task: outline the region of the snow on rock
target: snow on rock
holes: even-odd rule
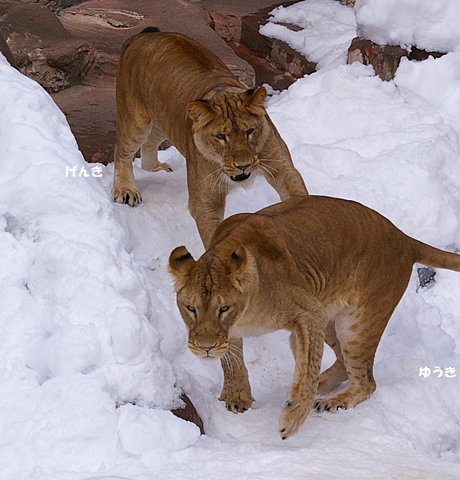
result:
[[[266,36],[279,39],[285,42],[300,53],[304,54],[307,59],[318,64],[317,69],[323,68],[338,58],[344,56],[352,39],[356,36],[356,23],[354,13],[352,9],[341,4],[335,0],[304,0],[287,7],[279,6],[270,13],[269,21],[260,28],[260,33]],[[301,28],[294,30],[283,24],[291,24]]]
[[[123,448],[127,453],[135,455],[142,455],[149,451],[166,450],[180,450],[196,443],[200,435],[200,430],[196,425],[190,422],[186,422],[174,416],[172,412],[161,410],[157,410],[131,405],[124,405],[118,411],[119,418],[118,425],[118,434]]]
[[[381,45],[398,45],[404,48],[409,48],[413,46],[432,52],[447,52],[452,51],[460,46],[460,5],[457,1],[445,0],[357,0],[355,6],[356,18],[359,35]]]

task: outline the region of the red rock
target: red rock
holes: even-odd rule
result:
[[[402,57],[406,57],[412,60],[422,61],[430,56],[439,57],[444,53],[432,52],[428,52],[413,47],[410,51],[397,46],[383,45],[376,44],[369,40],[357,37],[352,42],[348,51],[348,64],[357,61],[366,65],[372,65],[376,74],[386,81],[393,79]]]
[[[379,45],[365,39],[357,37],[352,42],[348,51],[348,64],[357,61],[366,65],[372,65],[376,74],[380,76],[384,80],[392,80],[399,65],[401,57],[407,56],[407,51],[399,47],[384,45]]]
[[[19,69],[19,68],[15,59],[11,52],[11,51],[2,32],[0,31],[0,52],[4,55],[6,59],[10,64],[12,66],[17,69]]]
[[[184,407],[182,408],[172,410],[172,413],[177,416],[177,417],[195,424],[198,426],[202,435],[205,434],[203,423],[195,408],[193,404],[186,394],[182,394],[181,399],[184,403]]]

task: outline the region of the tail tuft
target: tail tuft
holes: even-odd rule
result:
[[[147,27],[139,33],[156,33],[160,32],[160,29],[156,27],[150,26],[151,27]]]

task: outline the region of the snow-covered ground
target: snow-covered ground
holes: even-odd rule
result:
[[[334,414],[312,412],[298,434],[284,442],[278,437],[278,419],[293,372],[293,360],[284,331],[245,341],[245,354],[256,401],[248,412],[235,416],[218,401],[222,379],[219,363],[203,362],[186,349],[186,337],[166,266],[170,250],[184,243],[197,258],[203,251],[195,225],[187,210],[185,162],[173,147],[160,155],[175,168],[173,173],[150,173],[134,169],[145,202],[135,209],[110,202],[113,166],[85,164],[63,115],[39,85],[15,72],[0,56],[0,480],[117,480],[236,479],[242,480],[319,479],[460,479],[460,273],[438,270],[433,288],[419,289],[416,272],[381,341],[375,361],[376,393],[356,408]],[[450,46],[438,39],[450,54],[420,63],[403,61],[393,82],[382,82],[368,66],[345,64],[346,43],[342,38],[320,55],[328,58],[317,73],[296,82],[289,90],[271,95],[266,108],[288,145],[311,193],[355,199],[383,213],[405,232],[428,243],[454,251],[460,249],[460,55],[457,38]],[[308,0],[281,14],[295,16],[309,38],[316,27],[318,40],[324,33],[321,16],[335,19],[338,31],[354,32],[350,10],[331,0]],[[278,201],[276,193],[261,179],[248,190],[237,189],[230,195],[226,214],[255,210]],[[197,427],[174,417],[167,409],[177,404],[181,388],[192,398],[205,424],[206,436],[200,436]],[[366,9],[368,30],[374,32],[372,12],[378,0],[357,1],[356,13]],[[460,10],[452,0],[432,2],[450,11],[445,32]],[[397,29],[378,20],[386,41],[397,37]],[[419,31],[419,17],[414,14],[401,32]],[[387,1],[392,8],[414,8],[414,0]],[[330,364],[334,356],[327,350],[323,366]],[[309,10],[318,15],[308,27]]]

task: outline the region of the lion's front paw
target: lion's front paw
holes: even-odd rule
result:
[[[224,401],[228,410],[234,413],[241,413],[247,411],[251,406],[253,402],[253,399],[250,388],[238,388],[236,387],[231,390],[229,388],[223,389],[219,400]]]
[[[286,405],[281,414],[279,423],[280,425],[279,430],[282,440],[284,440],[290,437],[295,434],[304,422],[308,414],[307,409],[303,407],[299,404],[288,401]]]
[[[332,398],[316,399],[313,408],[316,412],[321,412],[325,411],[334,413],[341,409],[347,409],[348,407],[347,402],[344,402],[335,400],[331,397]]]
[[[140,192],[135,188],[122,188],[114,186],[112,193],[112,197],[113,201],[122,204],[126,204],[134,207],[142,202],[142,198]]]

